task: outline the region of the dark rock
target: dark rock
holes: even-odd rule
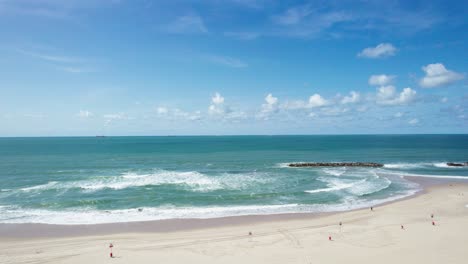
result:
[[[293,163],[287,165],[290,167],[383,167],[384,165],[382,164],[370,162],[312,162],[308,163]]]
[[[448,165],[446,166],[457,167],[461,167],[468,166],[468,162],[458,163],[452,162],[446,163]]]

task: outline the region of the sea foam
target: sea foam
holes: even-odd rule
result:
[[[185,172],[158,170],[153,173],[145,174],[128,173],[116,176],[110,176],[94,177],[86,180],[58,182],[54,181],[42,184],[19,189],[24,192],[37,192],[55,189],[59,190],[76,189],[81,189],[87,191],[96,191],[106,189],[118,190],[135,187],[167,185],[178,185],[189,189],[193,191],[202,192],[224,189],[241,189],[256,183],[265,183],[272,179],[265,178],[261,173],[251,172],[253,173],[235,174],[224,173],[217,175],[209,176],[200,172],[192,171]]]
[[[206,207],[178,207],[170,206],[137,208],[113,210],[98,210],[86,208],[59,211],[38,209],[21,208],[14,206],[4,206],[0,207],[0,223],[37,223],[67,225],[96,224],[145,221],[171,219],[205,219],[232,216],[257,215],[282,214],[291,213],[315,213],[344,211],[369,207],[403,198],[414,194],[418,190],[412,189],[387,198],[372,200],[367,200],[349,196],[343,199],[341,203],[333,204],[313,204],[309,205],[303,204],[254,205],[242,206],[233,205]]]

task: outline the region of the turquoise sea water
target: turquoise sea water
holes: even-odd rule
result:
[[[425,177],[468,178],[468,168],[450,168],[444,163],[468,161],[468,135],[363,135],[359,136],[217,136],[195,137],[126,137],[26,138],[0,138],[0,223],[87,224],[181,218],[208,218],[234,215],[337,211],[369,206],[413,194],[421,187],[400,177],[406,175]],[[287,168],[287,162],[323,161],[324,162],[353,161],[380,162],[386,165],[382,168]]]

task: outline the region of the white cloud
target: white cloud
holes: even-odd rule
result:
[[[360,94],[358,92],[352,91],[351,91],[349,96],[345,96],[341,101],[342,104],[347,104],[356,103],[360,101]]]
[[[443,97],[440,101],[443,103],[444,103],[448,102],[448,98],[447,97]]]
[[[379,44],[375,47],[370,47],[366,48],[359,53],[358,52],[358,57],[373,58],[381,58],[385,57],[394,56],[397,50],[392,44],[388,43],[382,43],[380,44]]]
[[[392,75],[388,75],[383,74],[379,75],[371,75],[368,81],[369,85],[376,86],[383,86],[391,84],[395,78],[396,77]]]
[[[202,116],[200,111],[190,112],[186,112],[182,110],[177,108],[157,107],[156,109],[156,113],[157,113],[159,117],[164,118],[170,120],[187,120],[194,121],[202,119]]]
[[[212,98],[212,103],[216,105],[219,105],[224,103],[224,97],[222,97],[217,91],[214,96]]]
[[[311,96],[310,95],[308,107],[312,108],[316,107],[320,107],[324,106],[328,104],[328,101],[323,98],[323,97],[318,94],[315,94]]]
[[[278,98],[273,96],[270,92],[265,98],[265,102],[267,103],[262,104],[261,111],[257,116],[258,118],[267,119],[271,113],[274,113],[278,111]]]
[[[160,115],[164,115],[168,114],[169,110],[165,107],[159,107],[155,110],[158,112],[156,113]]]
[[[93,116],[93,113],[89,111],[85,110],[80,110],[78,114],[77,115],[78,117],[83,118],[88,118]]]
[[[322,97],[322,96],[318,94],[313,94],[315,95],[310,96],[308,102],[304,102],[303,100],[288,101],[285,103],[281,105],[281,108],[288,110],[308,109],[313,108],[317,108],[325,106],[330,104],[330,102]]]
[[[218,93],[217,91],[214,96],[211,99],[212,104],[209,106],[208,110],[209,114],[214,115],[223,115],[231,111],[229,107],[224,105],[225,99],[225,98]]]
[[[174,21],[170,24],[165,27],[166,31],[170,33],[185,34],[204,34],[208,33],[208,31],[206,27],[202,18],[198,15],[194,14],[190,14],[190,15],[181,16],[179,17]]]
[[[383,86],[378,88],[377,95],[377,103],[383,105],[405,105],[411,103],[416,97],[416,91],[415,91],[410,88],[404,88],[402,92],[398,94],[395,87],[390,85],[391,86]]]
[[[220,115],[225,113],[224,108],[217,105],[210,105],[208,109],[209,113],[213,115]]]
[[[419,83],[421,87],[428,88],[443,86],[455,82],[464,78],[464,75],[447,69],[445,67],[442,63],[437,63],[433,64],[429,64],[421,68],[427,74],[421,79]]]
[[[399,118],[403,116],[404,114],[402,112],[398,112],[395,114],[394,115],[395,118]]]
[[[409,119],[408,124],[413,125],[417,125],[419,123],[419,119],[415,118],[410,120]]]
[[[278,98],[273,96],[271,95],[273,94],[269,94],[265,97],[265,101],[266,101],[268,105],[274,105],[278,102]]]

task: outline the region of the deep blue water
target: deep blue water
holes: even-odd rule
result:
[[[30,222],[64,224],[97,223],[196,217],[200,218],[232,215],[335,211],[356,208],[391,200],[414,193],[420,187],[400,177],[406,175],[453,178],[468,177],[468,168],[449,168],[444,163],[468,161],[468,135],[357,135],[353,136],[217,136],[195,137],[115,137],[95,138],[91,137],[37,138],[0,138],[0,222],[17,223]],[[287,162],[315,161],[361,161],[384,163],[384,168],[287,168]]]

